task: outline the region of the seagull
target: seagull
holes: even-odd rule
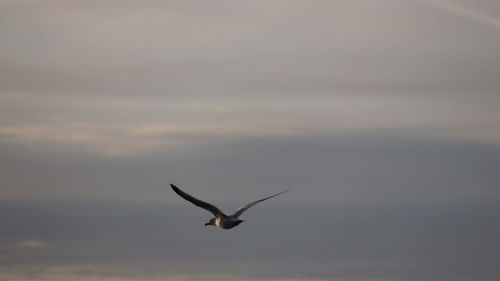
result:
[[[230,229],[238,225],[244,221],[239,219],[239,215],[240,216],[248,209],[256,204],[289,191],[289,189],[281,192],[244,205],[237,209],[233,214],[228,216],[215,206],[211,204],[198,199],[191,195],[183,191],[176,186],[170,183],[171,188],[180,196],[186,200],[197,206],[207,210],[215,216],[204,225],[206,226],[210,225],[215,226],[222,229]]]

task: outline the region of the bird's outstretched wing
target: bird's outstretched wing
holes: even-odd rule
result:
[[[186,200],[197,206],[202,208],[205,209],[210,212],[215,216],[227,217],[223,212],[213,205],[211,204],[198,199],[191,195],[183,191],[174,185],[170,184],[171,188],[180,196]]]
[[[290,189],[283,191],[274,195],[269,196],[253,202],[247,204],[242,206],[236,210],[234,214],[231,215],[231,217],[237,218],[241,215],[248,209],[256,204],[271,198],[282,194],[289,191]]]

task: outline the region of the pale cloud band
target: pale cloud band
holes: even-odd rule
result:
[[[238,101],[227,101],[220,99],[209,102],[192,103],[183,101],[173,101],[163,98],[150,98],[146,100],[125,98],[114,102],[112,119],[108,113],[109,109],[102,106],[107,102],[98,98],[88,99],[86,105],[68,104],[65,111],[72,111],[71,117],[67,118],[57,110],[60,101],[53,103],[46,101],[41,113],[42,121],[30,120],[9,124],[0,124],[0,134],[4,141],[32,147],[45,147],[46,151],[70,149],[82,149],[109,155],[135,154],[145,152],[174,150],[179,147],[238,139],[255,138],[322,136],[383,131],[396,133],[407,133],[410,129],[424,138],[453,139],[453,138],[484,143],[500,143],[500,136],[497,129],[500,117],[494,113],[494,106],[486,106],[479,104],[477,108],[462,105],[467,99],[458,98],[454,100],[436,98],[432,104],[427,102],[426,98],[389,95],[354,95],[348,96],[317,97],[314,99],[300,98],[284,103],[281,97],[267,97],[265,103],[259,103],[252,99],[242,99]],[[20,106],[24,103],[27,108],[34,108],[29,102],[22,99],[16,104]]]

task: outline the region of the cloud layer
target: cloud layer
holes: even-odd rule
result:
[[[76,280],[100,280],[128,278],[140,280],[194,280],[200,278],[207,280],[297,280],[367,280],[376,278],[384,280],[468,280],[475,278],[482,280],[494,280],[497,275],[498,245],[490,242],[500,234],[500,228],[489,223],[499,209],[493,205],[457,205],[449,207],[378,207],[342,208],[326,205],[303,207],[275,202],[263,206],[246,215],[246,222],[232,232],[224,232],[203,226],[205,213],[180,203],[176,206],[158,205],[138,205],[74,201],[63,203],[41,201],[17,204],[3,204],[2,210],[11,212],[8,216],[2,211],[1,222],[10,229],[2,235],[1,245],[3,254],[2,271],[16,276],[15,281],[34,274],[41,277],[51,277],[57,280],[70,277]],[[50,241],[53,247],[35,251],[9,247],[10,242],[27,234]]]
[[[500,201],[498,168],[500,164],[500,64],[499,3],[490,0],[422,1],[413,0],[335,1],[70,1],[0,1],[0,184],[0,279],[20,281],[50,280],[112,281],[133,280],[368,280],[433,281],[498,280],[498,228],[494,223]],[[244,224],[228,233],[202,227],[209,214],[182,201],[167,188],[170,181],[228,211],[244,203],[291,187],[292,192],[250,211]]]

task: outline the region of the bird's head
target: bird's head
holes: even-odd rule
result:
[[[216,219],[215,218],[211,218],[206,224],[205,222],[205,226],[211,225],[215,225],[215,221]]]

